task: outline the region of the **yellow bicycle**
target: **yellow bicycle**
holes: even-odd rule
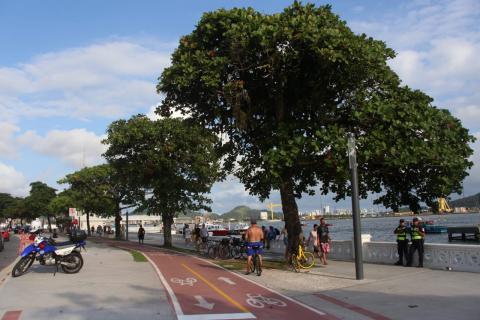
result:
[[[299,243],[298,251],[297,253],[293,253],[291,256],[291,264],[295,272],[299,272],[301,268],[302,269],[309,269],[313,267],[315,263],[313,254],[304,250],[302,245],[300,244]]]

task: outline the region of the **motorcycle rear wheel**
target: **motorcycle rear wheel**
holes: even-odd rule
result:
[[[18,277],[26,273],[33,263],[34,261],[34,257],[29,255],[29,256],[22,257],[15,265],[11,273],[12,277]]]
[[[65,262],[74,264],[76,265],[72,267],[65,265],[62,264],[61,267],[64,272],[68,274],[72,274],[77,273],[82,269],[83,265],[83,259],[80,253],[76,251],[73,251],[73,252],[63,258],[63,262]]]

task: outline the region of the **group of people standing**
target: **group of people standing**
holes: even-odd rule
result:
[[[279,240],[281,234],[280,230],[271,226],[267,227],[263,226],[261,227],[263,234],[263,247],[267,249],[270,249],[271,241]]]
[[[416,251],[418,251],[418,267],[423,267],[424,246],[425,236],[425,230],[422,223],[421,218],[414,217],[411,226],[407,227],[404,219],[399,219],[399,225],[394,231],[397,237],[397,247],[399,259],[394,265],[404,265],[404,259],[407,267],[411,267],[413,262],[413,258]],[[411,245],[409,247],[409,241],[408,236],[410,236]]]
[[[313,225],[313,228],[309,234],[309,238],[307,240],[307,245],[313,245],[313,250],[315,255],[319,257],[321,264],[325,265],[329,264],[327,262],[328,254],[330,251],[331,244],[331,240],[328,226],[324,218],[320,218],[320,225],[316,224]]]
[[[198,224],[195,225],[192,230],[188,224],[184,224],[184,226],[182,230],[183,236],[186,244],[189,244],[190,242],[194,243],[197,247],[198,250],[198,244],[201,242],[207,242],[208,237],[209,235],[208,230],[205,225],[205,224],[200,225]]]

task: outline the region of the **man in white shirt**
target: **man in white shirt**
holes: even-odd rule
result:
[[[200,235],[203,242],[207,242],[208,236],[208,231],[206,227],[205,228],[205,224],[202,224],[202,227],[200,231]]]

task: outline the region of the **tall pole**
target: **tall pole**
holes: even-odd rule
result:
[[[364,279],[363,264],[362,246],[361,237],[361,229],[359,203],[358,178],[357,167],[356,152],[355,139],[352,133],[348,138],[348,147],[349,165],[351,172],[352,201],[352,214],[353,220],[354,242],[355,261],[356,277],[357,280],[361,280]]]
[[[127,242],[129,240],[128,235],[129,237],[129,214],[127,209],[126,216],[126,235],[125,237]]]

